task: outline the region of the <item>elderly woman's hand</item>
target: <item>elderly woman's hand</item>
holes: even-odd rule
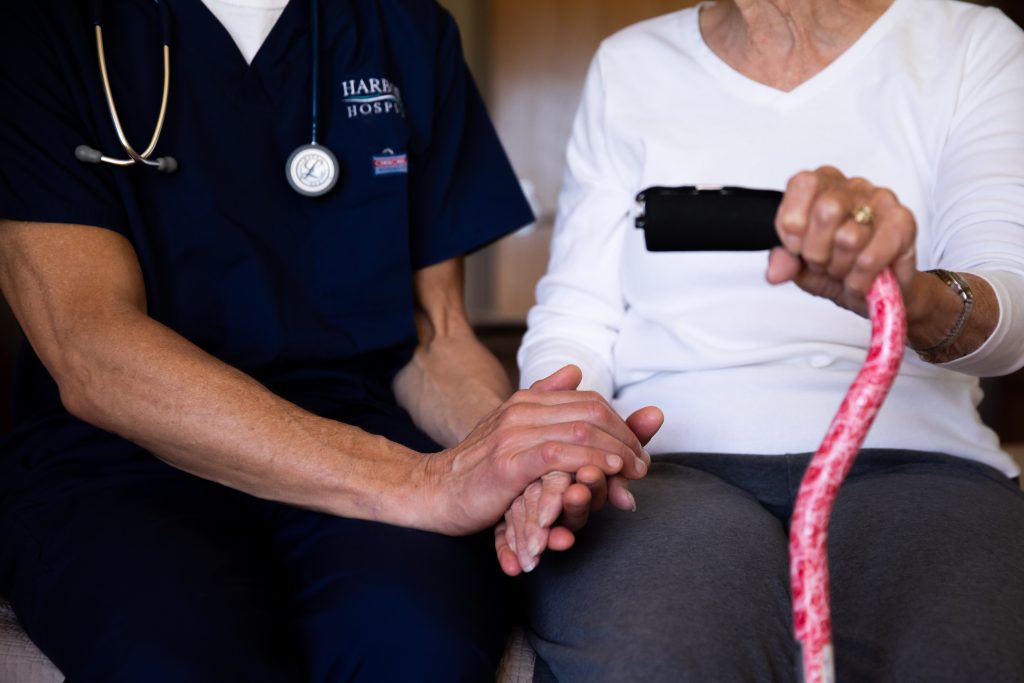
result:
[[[499,563],[505,573],[511,576],[534,570],[545,550],[565,551],[575,543],[575,533],[585,526],[591,514],[609,503],[621,510],[636,510],[636,502],[629,490],[629,481],[622,475],[609,476],[595,467],[582,467],[573,475],[562,472],[551,472],[531,484],[512,504],[502,520],[495,528],[495,548]],[[626,423],[644,446],[663,425],[664,416],[660,409],[645,406],[626,418]],[[650,459],[645,450],[644,459],[649,466]]]
[[[591,513],[603,507],[607,500],[622,510],[635,510],[636,503],[628,489],[628,481],[620,476],[606,478],[604,474],[591,468],[583,468],[574,476],[560,472],[549,473],[533,484],[515,501],[495,530],[495,544],[500,566],[510,576],[534,570],[544,550],[565,551],[575,543],[575,532],[585,526]]]
[[[861,178],[848,178],[835,168],[823,167],[815,171],[799,173],[790,180],[776,218],[776,228],[784,247],[773,250],[769,263],[767,278],[773,285],[791,281],[809,293],[830,299],[839,305],[866,316],[867,312],[865,297],[878,274],[887,267],[892,267],[907,298],[917,274],[915,247],[917,229],[915,218],[890,189],[880,188]]]

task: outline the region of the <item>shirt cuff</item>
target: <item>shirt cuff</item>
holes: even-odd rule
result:
[[[523,347],[519,353],[518,360],[520,368],[520,388],[527,388],[535,382],[548,376],[567,365],[575,365],[581,369],[583,377],[579,390],[594,391],[611,400],[614,393],[614,381],[612,373],[607,364],[594,352],[571,343],[545,343],[542,348]]]

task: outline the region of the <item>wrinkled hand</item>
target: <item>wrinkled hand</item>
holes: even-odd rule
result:
[[[545,550],[567,551],[575,542],[574,532],[585,526],[591,512],[598,510],[608,501],[621,510],[635,511],[636,503],[628,487],[628,480],[621,475],[609,476],[594,467],[584,467],[577,471],[575,477],[564,472],[553,472],[532,483],[507,511],[504,520],[495,527],[495,548],[501,568],[510,576],[532,571]],[[642,444],[646,444],[663,423],[663,415],[657,408],[649,407],[635,412],[626,420],[626,424]],[[645,462],[651,462],[645,452]],[[558,520],[558,526],[551,526]]]
[[[774,285],[791,281],[809,293],[826,298],[863,316],[867,316],[866,296],[878,274],[892,266],[906,298],[917,273],[915,243],[917,230],[915,218],[890,189],[878,188],[862,178],[848,178],[835,168],[823,167],[815,171],[799,173],[790,180],[776,218],[776,228],[784,247],[772,250],[766,279]],[[872,217],[862,215],[859,223],[853,216],[861,207],[869,207]]]
[[[647,471],[647,457],[638,439],[599,394],[576,391],[581,379],[581,371],[574,366],[567,366],[527,390],[519,391],[483,419],[464,441],[457,446],[422,460],[419,464],[421,481],[417,488],[430,518],[421,527],[452,535],[472,533],[493,526],[515,499],[534,482],[550,472],[576,472],[586,467],[605,476],[619,475],[632,479],[642,477]]]

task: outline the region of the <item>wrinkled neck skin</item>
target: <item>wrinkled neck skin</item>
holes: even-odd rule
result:
[[[756,81],[787,92],[814,76],[854,44],[889,7],[894,0],[719,0],[702,8],[700,18],[701,31],[708,46],[722,59],[739,72]]]

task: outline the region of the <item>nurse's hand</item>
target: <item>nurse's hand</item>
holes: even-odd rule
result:
[[[790,179],[776,218],[776,228],[784,247],[772,250],[766,279],[774,285],[791,281],[809,293],[826,298],[863,316],[868,315],[865,297],[877,276],[886,268],[893,268],[909,307],[915,279],[920,277],[916,267],[915,245],[917,230],[915,218],[891,190],[877,187],[862,178],[848,178],[834,167],[824,167],[799,174]]]
[[[552,472],[578,473],[582,468],[600,472],[604,477],[619,475],[631,480],[646,475],[649,459],[636,436],[599,394],[575,391],[581,380],[581,371],[573,366],[567,366],[527,390],[519,391],[485,417],[458,446],[421,459],[421,483],[416,486],[429,519],[418,525],[452,535],[468,534],[492,527],[531,483]]]
[[[636,511],[636,502],[628,487],[628,481],[622,476],[607,477],[600,471],[590,468],[581,468],[574,477],[564,473],[552,473],[533,483],[511,506],[495,529],[495,548],[499,563],[506,574],[513,576],[534,570],[544,550],[564,551],[575,543],[575,533],[587,523],[590,513],[599,510],[608,502],[621,510]],[[647,407],[634,412],[625,422],[644,446],[660,428],[664,420],[662,412],[655,407]]]

